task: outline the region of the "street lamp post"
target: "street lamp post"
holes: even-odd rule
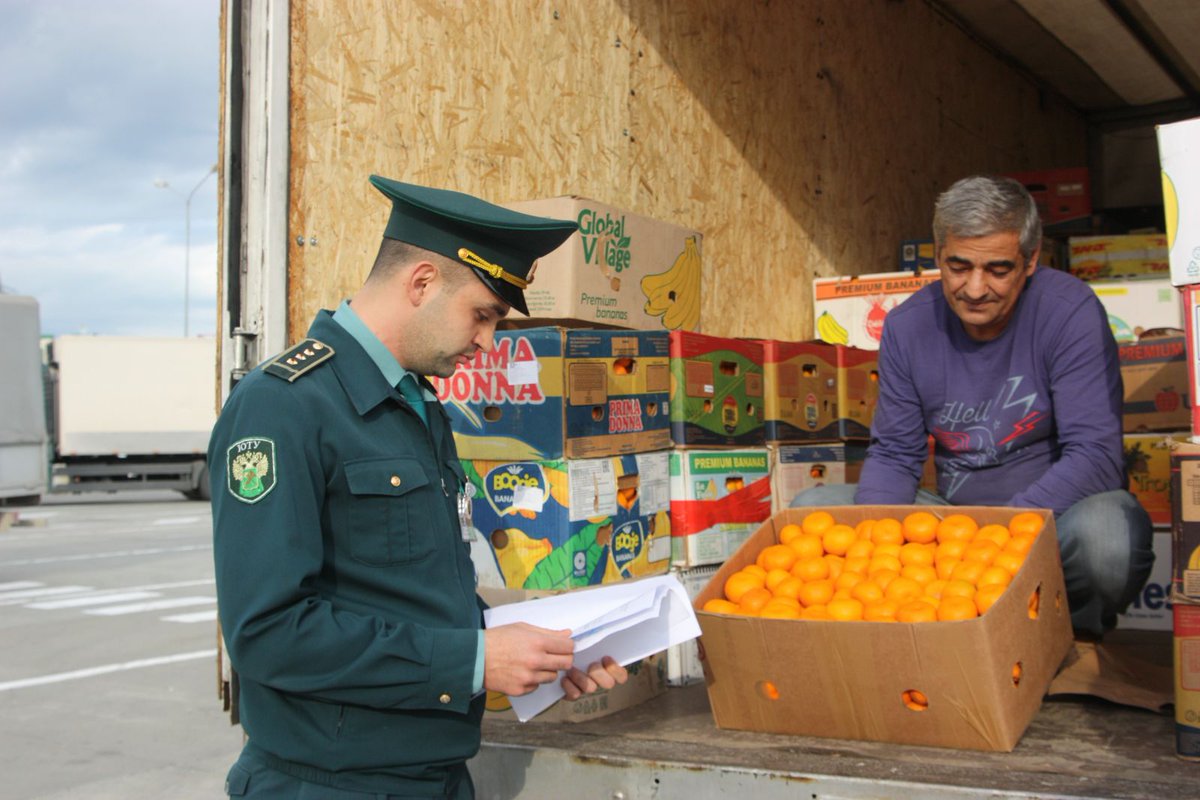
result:
[[[186,196],[185,203],[185,257],[184,286],[184,319],[183,334],[185,338],[189,335],[190,260],[190,209],[193,197],[210,175],[215,174],[218,166],[214,163],[211,167]],[[155,181],[155,187],[169,189],[177,193],[182,194],[173,188],[168,181],[161,179]]]

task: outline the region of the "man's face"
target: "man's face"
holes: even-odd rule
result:
[[[1018,232],[1008,231],[976,237],[958,237],[949,234],[936,255],[944,294],[951,308],[960,319],[966,332],[971,338],[981,341],[991,340],[1000,335],[1008,324],[1026,280],[1035,271],[1038,254],[1036,250],[1027,263],[1020,253]]]
[[[482,281],[471,276],[459,286],[449,286],[443,281],[439,282],[436,293],[421,307],[418,333],[411,337],[411,351],[409,369],[422,375],[435,375],[445,378],[452,376],[459,365],[469,363],[479,350],[490,351],[494,343],[493,337],[497,323],[508,314],[509,306],[490,290]]]

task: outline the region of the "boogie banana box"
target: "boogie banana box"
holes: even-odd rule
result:
[[[449,379],[431,379],[450,417],[460,457],[509,460],[600,457],[670,448],[668,406],[670,382],[668,334],[664,331],[624,331],[541,327],[496,332],[493,350],[478,353],[470,363],[460,366]]]
[[[672,441],[676,447],[734,447],[757,446],[765,444],[764,356],[761,341],[719,337],[683,331],[671,331],[670,336],[670,425]]]
[[[462,460],[466,476],[466,512],[462,532],[469,546],[480,587],[554,590],[606,583],[664,573],[669,569],[671,550],[670,493],[667,451],[600,459],[519,461]]]
[[[524,293],[531,317],[574,320],[648,330],[701,330],[702,234],[682,226],[654,219],[587,198],[566,196],[510,203],[507,207],[529,214],[577,221],[579,229],[558,248],[538,261],[538,269]]]

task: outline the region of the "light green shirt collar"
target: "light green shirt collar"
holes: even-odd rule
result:
[[[391,386],[397,386],[405,375],[412,374],[420,386],[419,376],[402,367],[392,354],[366,325],[351,307],[349,301],[344,299],[333,315],[333,320],[339,324],[360,344]],[[436,398],[422,387],[426,401]]]

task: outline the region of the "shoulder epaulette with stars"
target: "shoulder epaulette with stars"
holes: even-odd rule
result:
[[[264,372],[291,382],[295,380],[331,358],[336,353],[330,346],[310,337],[274,358],[264,366]]]

